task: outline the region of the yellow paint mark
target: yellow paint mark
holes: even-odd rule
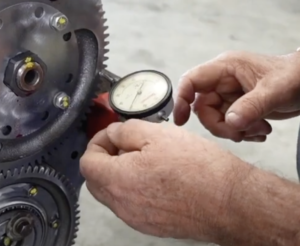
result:
[[[11,239],[9,237],[5,237],[3,242],[5,246],[10,246],[11,244]]]
[[[29,192],[30,195],[35,196],[38,192],[37,188],[31,188]]]
[[[69,107],[69,103],[70,103],[69,97],[64,97],[62,100],[63,107],[65,108]]]
[[[58,22],[59,22],[60,25],[62,25],[66,24],[67,21],[66,18],[62,17],[60,17]]]
[[[56,229],[57,227],[58,229],[58,223],[56,222],[55,221],[52,225],[52,227]]]
[[[29,63],[32,62],[33,58],[32,60],[32,57],[28,57],[25,59],[25,63]]]
[[[34,68],[35,64],[32,62],[28,62],[30,63],[26,63],[26,68],[30,69]]]

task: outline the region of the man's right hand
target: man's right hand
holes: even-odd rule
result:
[[[198,66],[190,70],[182,76],[174,111],[174,120],[177,125],[182,125],[186,123],[189,118],[192,104],[194,113],[197,115],[201,123],[214,135],[218,137],[230,139],[237,142],[244,141],[253,141],[262,142],[266,140],[266,136],[271,133],[272,129],[270,125],[266,120],[271,119],[281,120],[291,118],[300,115],[300,53],[295,53],[283,56],[267,56],[244,52],[233,51],[225,53],[206,63]]]

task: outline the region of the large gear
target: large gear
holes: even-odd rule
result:
[[[39,165],[34,167],[30,166],[19,169],[10,170],[0,174],[0,192],[1,196],[0,209],[0,236],[3,244],[7,246],[21,245],[42,246],[69,246],[73,244],[74,237],[76,236],[77,227],[79,223],[77,197],[75,190],[66,178],[51,168]]]
[[[0,75],[2,82],[0,84],[0,245],[11,246],[68,246],[73,245],[79,221],[78,196],[84,180],[79,171],[79,159],[84,152],[88,142],[85,120],[93,99],[100,92],[109,88],[98,74],[106,68],[105,64],[108,41],[107,27],[101,0],[24,0],[0,0]]]
[[[96,78],[96,74],[105,68],[107,38],[105,22],[101,1],[97,0],[84,1],[80,0],[38,0],[29,2],[22,0],[0,0],[0,7],[0,73],[4,83],[0,84],[0,139],[1,143],[0,156],[0,162],[8,162],[37,153],[39,149],[49,148],[54,141],[61,142],[62,138],[68,135],[68,130],[78,126],[83,118],[92,100],[96,95],[99,82]]]

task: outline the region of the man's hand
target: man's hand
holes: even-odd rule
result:
[[[237,142],[243,141],[265,141],[266,137],[272,130],[270,125],[265,119],[286,119],[300,115],[300,53],[296,53],[283,56],[267,56],[243,52],[237,52],[228,52],[202,65],[196,67],[187,72],[182,78],[174,111],[174,120],[177,125],[182,125],[186,123],[189,118],[192,104],[193,104],[193,109],[202,124],[215,136],[230,139]]]
[[[249,246],[263,245],[282,246],[291,246],[300,245],[299,229],[300,225],[300,190],[299,186],[276,176],[251,166],[229,153],[220,149],[217,145],[177,127],[165,128],[161,125],[134,120],[123,123],[115,123],[97,134],[91,141],[86,152],[81,160],[81,171],[87,182],[87,186],[92,195],[100,202],[108,207],[122,220],[133,228],[143,233],[161,237],[168,237],[204,241],[226,246],[238,245]]]
[[[125,123],[114,123],[105,130],[98,133],[91,141],[81,161],[81,171],[87,182],[87,187],[97,200],[108,207],[120,218],[133,228],[144,233],[162,237],[185,238],[213,241],[214,237],[224,225],[227,207],[236,182],[243,179],[250,166],[226,151],[221,150],[217,145],[177,127],[165,128],[161,125],[135,120],[131,120]]]

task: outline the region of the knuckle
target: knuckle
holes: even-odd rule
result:
[[[223,135],[221,131],[217,128],[213,127],[209,127],[209,129],[208,129],[211,133],[213,136],[218,137],[222,137]]]
[[[250,109],[251,109],[251,114],[254,114],[254,116],[258,116],[262,114],[263,110],[263,104],[264,104],[261,98],[256,98],[254,101],[252,98],[248,98],[246,97],[243,101],[244,107]]]
[[[90,162],[89,158],[85,153],[80,159],[80,170],[81,174],[85,177],[89,175],[90,171],[91,167],[90,169]]]
[[[227,51],[223,52],[216,57],[217,60],[229,60],[234,58],[238,56],[239,54],[239,52],[238,51],[230,50],[231,51]]]
[[[132,127],[136,126],[136,124],[140,121],[136,119],[130,119],[126,121],[123,125],[127,127]]]

